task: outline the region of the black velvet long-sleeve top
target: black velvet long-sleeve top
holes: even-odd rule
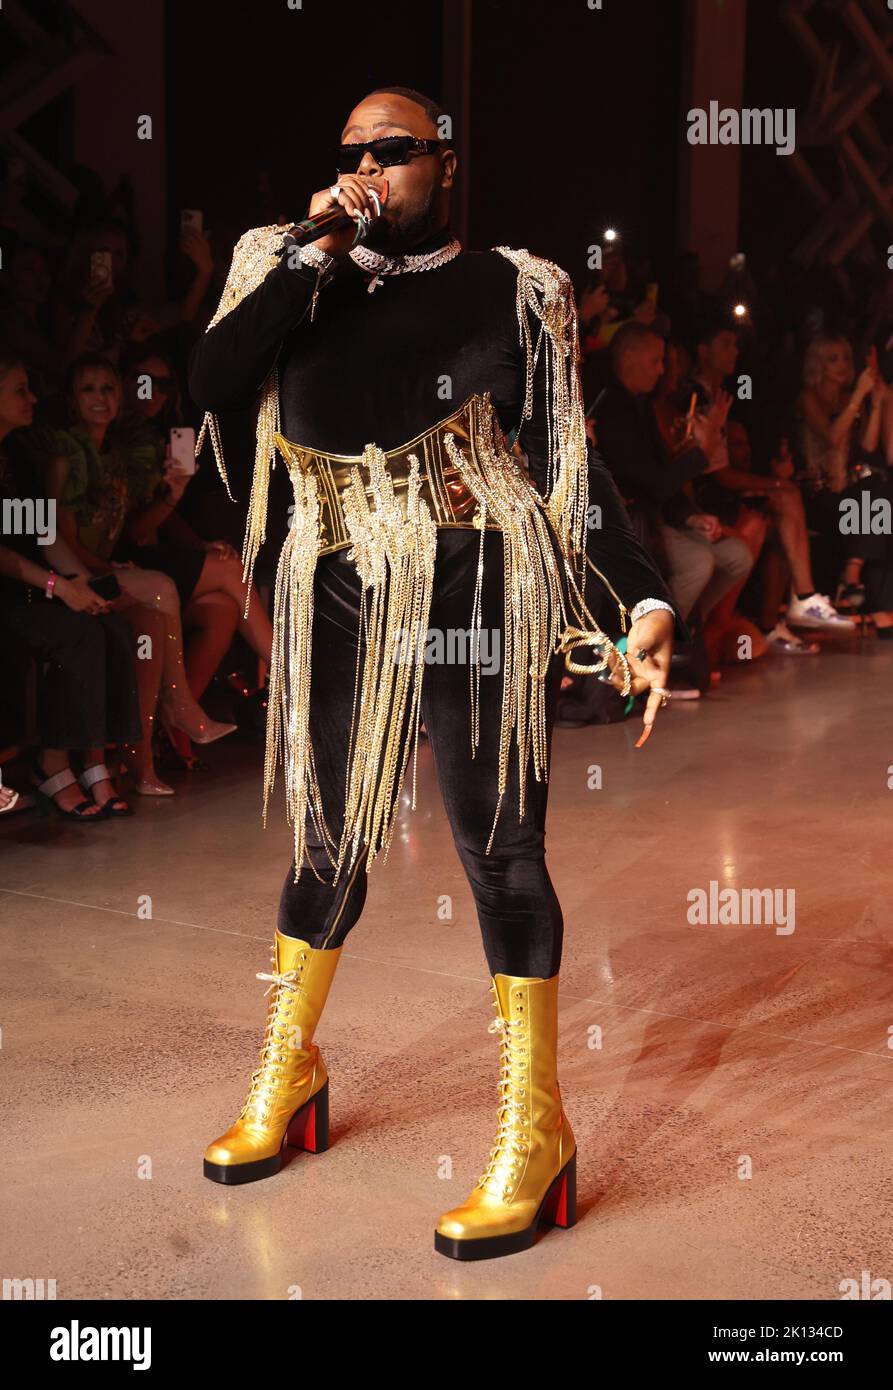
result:
[[[329,282],[320,287],[312,320],[310,310],[318,272],[284,255],[259,286],[210,329],[192,350],[189,378],[190,393],[202,409],[217,413],[250,406],[274,364],[278,368],[281,433],[292,442],[329,453],[359,455],[370,442],[386,451],[402,445],[453,413],[471,394],[489,392],[504,431],[520,427],[520,445],[527,455],[532,482],[544,496],[549,485],[545,342],[541,345],[534,377],[534,416],[522,424],[526,361],[516,310],[517,268],[499,252],[463,253],[439,268],[387,276],[370,292],[371,275],[349,260],[339,262]],[[630,610],[644,597],[671,601],[660,574],[632,532],[616,487],[598,455],[589,451],[589,502],[601,508],[600,525],[587,529],[587,554]],[[450,234],[441,233],[412,252],[424,252],[445,244]],[[595,586],[587,586],[587,601],[597,601]]]

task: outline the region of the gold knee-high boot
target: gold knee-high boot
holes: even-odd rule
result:
[[[454,1259],[473,1260],[509,1254],[531,1247],[541,1226],[572,1226],[576,1219],[576,1143],[563,1109],[557,1078],[557,1025],[558,975],[546,980],[495,975],[492,987],[497,1016],[489,1029],[501,1034],[500,1095],[497,1138],[484,1173],[464,1203],[442,1215],[435,1232],[435,1249]]]
[[[234,1125],[206,1149],[203,1175],[214,1181],[231,1185],[269,1177],[280,1169],[286,1144],[315,1153],[328,1148],[328,1072],[318,1047],[312,1042],[342,950],[320,950],[276,931],[272,974],[259,973],[257,978],[271,981],[269,1010],[259,1066],[253,1075],[247,1101]]]

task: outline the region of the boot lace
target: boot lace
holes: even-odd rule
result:
[[[526,1019],[505,1018],[500,1015],[489,1024],[488,1032],[500,1034],[500,1063],[498,1124],[497,1135],[484,1171],[475,1187],[505,1197],[509,1196],[525,1162],[528,1148],[529,1107],[526,1084],[527,1074]]]
[[[259,1065],[252,1077],[247,1100],[239,1116],[240,1120],[253,1116],[263,1123],[267,1116],[288,1059],[295,1052],[291,1044],[289,1016],[297,996],[302,993],[301,977],[307,954],[301,954],[298,966],[284,972],[257,972],[256,978],[271,982],[265,994],[271,995]]]

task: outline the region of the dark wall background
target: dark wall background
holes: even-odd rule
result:
[[[212,0],[175,0],[167,6],[169,198],[172,219],[178,219],[181,207],[201,208],[212,226],[228,225],[235,235],[281,211],[296,219],[304,215],[311,192],[334,181],[334,158],[344,121],[353,104],[367,91],[379,85],[409,85],[438,96],[441,82],[441,20],[439,3],[334,3],[330,0],[304,0],[303,10],[289,11],[285,0],[250,0],[246,5]],[[270,195],[259,184],[259,175],[268,175]]]
[[[760,107],[795,107],[798,113],[797,144],[834,200],[847,192],[850,177],[834,153],[815,144],[805,118],[811,102],[815,72],[779,15],[777,5],[763,0],[750,0],[745,80],[745,105]],[[817,215],[814,203],[807,197],[785,158],[756,148],[744,150],[742,165],[741,243],[748,248],[755,266],[781,262],[809,232]],[[837,80],[865,57],[842,18],[842,6],[818,4],[809,11],[810,22],[827,55],[837,54]],[[889,149],[893,136],[890,101],[882,99],[872,102],[869,111]],[[873,234],[879,256],[889,239],[879,225]]]
[[[667,257],[672,254],[676,149],[670,113],[677,113],[682,0],[606,0],[606,12],[589,11],[584,0],[475,0],[472,32],[470,212],[471,246],[524,245],[563,264],[576,276],[584,274],[586,248],[610,222]],[[250,8],[221,6],[217,0],[191,0],[168,5],[168,119],[171,216],[176,219],[182,206],[203,208],[208,221],[237,235],[276,203],[291,216],[303,215],[309,194],[333,178],[331,156],[345,117],[359,96],[376,85],[397,82],[442,97],[442,5],[433,1],[381,0],[365,5],[305,2],[303,11],[288,11],[284,0],[256,0]],[[269,171],[273,199],[258,191],[258,171]]]
[[[652,255],[655,275],[663,280],[675,250],[675,195],[685,153],[682,93],[685,0],[604,0],[604,11],[590,10],[585,0],[473,0],[469,187],[471,245],[481,247],[505,241],[551,256],[581,279],[588,247],[610,223],[620,228],[629,247]],[[460,9],[460,0],[305,0],[301,10],[289,10],[287,0],[147,0],[165,27],[170,231],[175,234],[181,207],[200,207],[224,255],[244,227],[283,214],[296,217],[304,211],[309,193],[333,176],[332,152],[347,111],[369,87],[396,81],[443,97],[443,11]],[[784,159],[760,148],[742,151],[741,245],[756,266],[783,260],[809,227],[815,213]],[[783,24],[777,0],[749,0],[745,105],[807,107],[814,75]],[[46,157],[71,174],[73,97],[67,89],[28,122],[23,132]],[[829,53],[839,43],[841,68],[857,54],[836,7],[817,3],[810,12]],[[71,15],[58,0],[24,0],[28,11],[62,37],[71,28]],[[842,172],[832,156],[807,152],[834,194],[843,187]],[[0,75],[22,47],[4,25]],[[109,106],[110,126],[130,116]],[[35,206],[45,211],[49,201],[36,191]],[[87,80],[102,83],[102,66]],[[106,0],[110,11],[123,0]]]
[[[758,265],[777,258],[783,243],[785,251],[804,233],[811,211],[785,158],[763,148],[745,147],[742,153],[741,245]],[[750,1],[748,16],[748,33],[744,93],[744,105],[762,109],[795,107],[799,115],[809,101],[812,83],[812,74],[790,32],[779,18],[777,5]],[[798,119],[798,145],[801,132]]]
[[[525,246],[560,263],[577,279],[586,277],[586,246],[600,240],[606,225],[621,229],[626,243],[650,249],[659,261],[672,257],[679,84],[683,0],[605,0],[604,11],[590,11],[584,0],[542,4],[513,0],[486,0],[475,5],[471,190],[472,224],[479,246],[502,242]]]

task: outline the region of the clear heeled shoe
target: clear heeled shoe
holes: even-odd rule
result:
[[[176,794],[174,789],[156,777],[152,778],[140,778],[135,781],[134,789],[139,794],[145,796],[172,796]]]
[[[235,731],[238,726],[233,723],[223,723],[210,719],[191,694],[185,680],[174,684],[164,684],[159,701],[159,712],[164,723],[184,733],[193,743],[208,744],[218,740]]]

